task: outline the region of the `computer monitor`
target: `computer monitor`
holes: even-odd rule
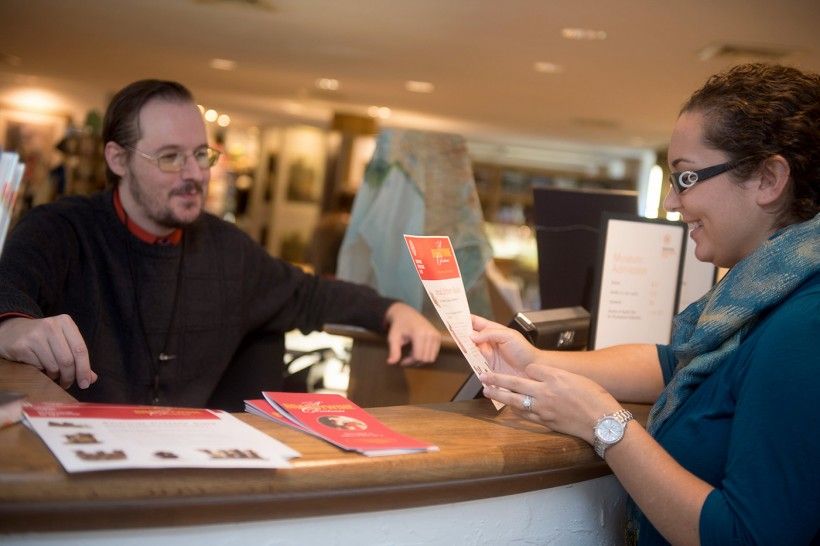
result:
[[[534,218],[538,254],[539,286],[542,309],[582,306],[586,310],[592,309],[596,261],[603,213],[638,214],[638,193],[633,191],[564,189],[540,186],[534,188]]]

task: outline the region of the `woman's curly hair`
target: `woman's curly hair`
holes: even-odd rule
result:
[[[820,75],[785,66],[753,63],[736,66],[709,78],[702,88],[695,92],[684,105],[680,113],[700,111],[705,118],[704,137],[707,144],[728,154],[731,160],[739,163],[732,173],[736,180],[747,180],[766,158],[779,154],[788,161],[791,173],[791,198],[780,218],[783,224],[805,221],[814,217],[820,209]]]

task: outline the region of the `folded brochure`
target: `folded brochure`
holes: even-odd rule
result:
[[[287,459],[299,456],[298,452],[224,411],[204,409],[84,403],[36,403],[23,407],[23,422],[39,435],[67,472],[78,472],[134,468],[286,468],[291,466]]]
[[[422,284],[442,321],[476,375],[491,371],[485,358],[471,338],[473,331],[468,301],[454,250],[448,236],[420,236],[404,235],[405,241]],[[495,409],[500,409],[505,405],[492,399]]]
[[[246,400],[246,411],[279,422],[320,438],[345,450],[358,452],[368,456],[380,456],[432,451],[439,451],[436,446],[401,434],[391,429],[345,397],[336,394],[314,393],[263,392],[264,400]]]

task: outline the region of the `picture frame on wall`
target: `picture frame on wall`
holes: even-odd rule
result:
[[[299,156],[292,161],[288,166],[286,187],[287,187],[286,197],[288,201],[295,202],[317,203],[321,195],[321,182],[318,176],[318,171],[308,158],[304,156]]]

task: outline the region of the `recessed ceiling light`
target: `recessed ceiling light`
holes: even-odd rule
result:
[[[230,71],[236,69],[236,62],[232,60],[219,58],[215,58],[210,61],[211,68],[218,70]]]
[[[580,28],[563,28],[561,32],[563,37],[567,39],[578,40],[602,40],[606,39],[607,35],[606,31]]]
[[[702,61],[717,59],[726,59],[736,64],[738,63],[754,61],[759,62],[782,62],[784,58],[794,52],[783,48],[764,46],[754,46],[735,44],[712,44],[698,51],[698,56]]]
[[[216,110],[212,109],[208,109],[204,114],[204,118],[209,122],[213,122],[217,120],[218,116],[218,112]]]
[[[217,124],[221,127],[226,127],[230,124],[231,120],[230,116],[226,114],[220,114],[217,119]]]
[[[328,78],[318,78],[315,83],[316,87],[323,90],[334,91],[338,90],[340,86],[340,82],[336,79]]]
[[[5,97],[10,104],[21,110],[38,113],[44,113],[57,110],[61,107],[63,102],[59,96],[50,91],[38,88],[23,88],[12,91]]]
[[[434,86],[431,82],[421,81],[416,81],[410,80],[405,83],[405,87],[408,91],[412,92],[421,93],[430,93],[434,91]]]
[[[548,73],[553,74],[563,72],[563,67],[554,63],[548,62],[539,61],[534,63],[534,70],[541,73]]]
[[[368,108],[368,115],[373,118],[388,119],[391,115],[391,108],[383,106],[380,107],[376,106],[372,106]]]

